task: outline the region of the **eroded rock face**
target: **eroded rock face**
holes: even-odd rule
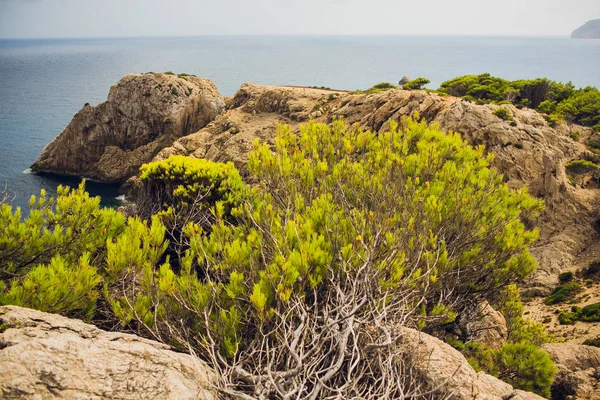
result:
[[[582,345],[566,344],[562,343],[544,344],[543,349],[548,352],[558,368],[558,372],[552,388],[553,399],[573,400],[577,399],[600,400],[600,348]]]
[[[178,400],[217,399],[209,386],[215,380],[213,372],[201,361],[191,356],[170,351],[166,345],[127,334],[106,332],[77,320],[68,319],[60,316],[17,307],[0,307],[0,399],[117,399],[121,400],[146,399],[169,399]]]
[[[173,143],[176,139],[197,131],[205,126],[224,110],[225,104],[216,87],[211,81],[195,77],[150,73],[144,74],[128,75],[111,87],[107,101],[96,106],[87,105],[82,108],[60,135],[45,147],[38,159],[32,166],[33,172],[44,172],[65,175],[83,176],[105,182],[122,182],[137,173],[141,164],[151,161],[158,152]]]
[[[509,384],[482,372],[476,373],[462,354],[441,340],[414,330],[406,328],[401,336],[398,344],[403,353],[408,359],[412,367],[412,372],[426,387],[437,388],[440,392],[439,398],[448,398],[454,400],[502,400],[506,399],[539,400],[544,399],[536,394],[515,389]]]

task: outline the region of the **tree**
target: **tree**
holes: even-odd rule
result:
[[[405,325],[429,329],[452,320],[464,303],[483,298],[494,299],[501,288],[529,275],[537,265],[527,249],[538,233],[525,227],[523,220],[537,216],[543,205],[524,190],[510,191],[498,173],[488,167],[492,156],[485,156],[482,148],[472,149],[457,134],[441,132],[438,126],[407,119],[399,126],[392,122],[388,132],[374,133],[336,121],[330,126],[309,122],[298,137],[286,126],[279,127],[275,149],[258,143],[248,162],[253,186],[241,189],[240,202],[228,214],[221,199],[211,208],[214,221],[209,229],[191,223],[183,229],[190,243],[178,266],[160,255],[164,244],[164,227],[156,217],[151,226],[135,224],[109,250],[108,269],[115,278],[106,292],[123,323],[167,342],[198,350],[218,372],[220,389],[232,397],[283,397],[287,394],[304,398],[343,397],[398,397],[423,394],[408,379],[402,356],[393,344]],[[135,264],[124,262],[130,254],[135,254]]]
[[[416,79],[411,81],[403,85],[402,88],[406,90],[422,90],[424,86],[430,83],[430,80],[429,80],[425,78],[418,78]]]
[[[586,179],[596,174],[600,168],[599,166],[592,162],[587,160],[574,160],[564,165],[567,171],[576,175],[579,175],[581,179],[581,187],[583,187]]]

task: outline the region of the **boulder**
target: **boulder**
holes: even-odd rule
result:
[[[77,113],[69,124],[43,151],[31,168],[33,172],[52,173],[63,175],[81,176],[104,182],[123,182],[137,173],[141,165],[152,160],[160,150],[172,144],[176,139],[197,131],[205,126],[224,110],[225,104],[216,87],[210,80],[189,76],[180,76],[169,74],[146,73],[128,75],[111,87],[107,101],[96,106],[86,105]]]
[[[508,331],[505,318],[501,313],[493,309],[487,301],[483,301],[466,308],[461,314],[458,320],[458,326],[462,337],[465,341],[483,344],[491,348],[496,349],[501,348],[506,341],[508,336]]]
[[[196,400],[217,398],[210,384],[216,380],[215,375],[204,362],[189,355],[173,352],[166,345],[127,334],[106,332],[83,322],[20,307],[6,306],[0,308],[0,398],[5,399],[113,399],[117,400],[150,399]]]
[[[562,400],[574,400],[579,399],[596,400],[600,400],[600,348],[590,346],[561,343],[543,344],[543,349],[548,352],[557,366],[558,370],[555,381],[552,387],[552,398]]]
[[[476,372],[461,353],[439,339],[409,328],[405,328],[400,336],[398,344],[400,350],[410,366],[409,370],[421,384],[428,388],[435,390],[439,397],[432,397],[456,400],[502,400],[506,399],[539,400],[544,399],[536,394],[515,389],[509,384],[482,372]]]

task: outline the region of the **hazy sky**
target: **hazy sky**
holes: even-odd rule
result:
[[[441,34],[462,35],[568,35],[578,26],[591,19],[600,18],[600,0],[338,0],[32,0],[0,0],[0,37],[7,38],[142,36],[172,36],[226,34],[382,34],[437,35]]]

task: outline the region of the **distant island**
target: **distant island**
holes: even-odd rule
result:
[[[591,20],[586,23],[582,26],[577,29],[572,33],[571,38],[582,39],[600,39],[600,19],[594,19],[596,20]]]

